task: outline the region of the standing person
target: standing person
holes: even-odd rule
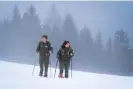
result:
[[[48,41],[47,40],[48,37],[45,35],[44,36],[43,34],[42,39],[39,43],[37,47],[36,51],[39,56],[39,57],[40,71],[39,76],[43,76],[43,70],[45,65],[45,70],[44,77],[45,77],[49,76],[47,75],[48,71],[48,67],[49,63],[50,53],[53,53],[53,49],[51,43]]]
[[[68,77],[69,72],[68,74],[69,71],[70,61],[72,57],[74,54],[74,53],[71,47],[70,46],[70,42],[68,41],[64,41],[61,47],[57,53],[57,57],[59,61],[60,72],[58,77],[61,78],[63,78],[63,70],[65,67],[65,78],[69,78]]]

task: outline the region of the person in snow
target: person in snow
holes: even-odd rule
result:
[[[40,71],[39,76],[43,76],[43,70],[45,65],[45,70],[44,77],[47,77],[48,68],[49,62],[50,54],[53,53],[53,48],[50,42],[46,40],[49,38],[45,35],[44,36],[43,34],[42,39],[39,43],[37,47],[36,51],[39,56],[39,57]]]
[[[58,77],[61,78],[63,78],[63,70],[65,67],[65,78],[69,78],[68,77],[69,72],[68,74],[69,69],[70,61],[74,54],[74,52],[71,47],[70,44],[70,42],[68,41],[64,41],[61,47],[57,53],[57,59],[59,60],[59,64],[60,72]]]

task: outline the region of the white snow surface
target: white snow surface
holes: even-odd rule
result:
[[[78,71],[73,71],[73,78],[70,77],[69,79],[60,79],[57,77],[59,72],[57,69],[56,77],[54,79],[54,68],[52,68],[51,77],[49,71],[49,76],[48,78],[40,77],[38,76],[39,70],[39,66],[36,66],[35,69],[34,76],[32,76],[33,65],[20,64],[8,62],[0,61],[0,89],[133,89],[133,77],[128,77],[118,76],[102,74],[91,73]]]

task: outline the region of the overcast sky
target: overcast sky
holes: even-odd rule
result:
[[[8,17],[11,18],[12,14],[12,9],[14,5],[14,4],[18,4],[18,6],[20,9],[20,10],[22,14],[25,10],[26,12],[28,7],[30,4],[33,4],[36,8],[41,20],[44,21],[44,20],[47,15],[50,8],[52,4],[55,4],[59,12],[62,15],[63,19],[66,14],[67,13],[71,13],[77,26],[79,31],[83,28],[84,24],[86,24],[91,30],[93,36],[95,37],[95,36],[99,30],[102,33],[104,41],[105,40],[109,37],[107,36],[112,36],[116,30],[118,30],[122,28],[128,33],[131,40],[131,44],[133,45],[133,2],[80,2],[82,1],[78,2],[15,2],[11,1],[13,2],[0,2],[0,19],[1,21],[4,17]]]

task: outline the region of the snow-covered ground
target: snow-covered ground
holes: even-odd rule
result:
[[[73,71],[73,78],[65,79],[60,79],[56,76],[56,78],[52,77],[54,76],[54,69],[52,69],[52,75],[47,78],[39,77],[38,75],[39,71],[39,67],[37,66],[36,65],[34,76],[32,76],[33,65],[27,65],[14,63],[8,62],[0,61],[0,89],[133,89],[133,78],[131,77],[113,76],[114,75],[99,74],[76,71]],[[57,73],[56,75],[58,75],[58,71],[57,69]]]

